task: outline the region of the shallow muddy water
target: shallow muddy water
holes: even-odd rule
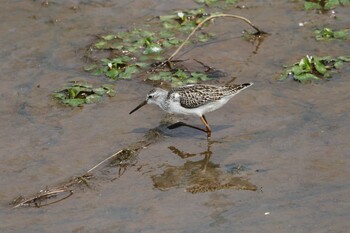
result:
[[[0,232],[265,232],[347,232],[350,226],[350,148],[349,144],[350,132],[350,67],[347,63],[330,81],[303,85],[291,80],[281,82],[276,80],[284,64],[292,64],[305,55],[331,56],[350,55],[349,41],[315,42],[312,32],[316,27],[326,25],[339,29],[348,27],[350,23],[349,8],[336,8],[336,20],[328,13],[322,15],[302,10],[301,3],[290,1],[240,1],[246,8],[232,8],[226,12],[244,16],[269,34],[259,46],[242,40],[239,36],[247,26],[233,20],[218,19],[208,30],[216,33],[220,38],[204,45],[187,47],[179,54],[181,59],[195,58],[227,73],[226,77],[211,82],[222,85],[237,76],[236,83],[254,82],[253,86],[236,96],[224,107],[206,116],[213,129],[210,141],[202,132],[186,128],[162,131],[162,135],[148,143],[144,136],[151,129],[158,127],[167,116],[155,106],[147,106],[131,115],[127,114],[143,100],[151,86],[138,78],[128,81],[115,81],[117,95],[100,103],[72,109],[60,105],[49,96],[71,80],[85,80],[97,84],[109,82],[105,77],[93,76],[83,71],[85,50],[98,34],[122,31],[138,26],[149,17],[167,13],[172,10],[193,8],[197,6],[193,1],[78,1],[4,1],[0,5],[0,68],[1,72],[0,99],[0,175]],[[75,190],[72,196],[58,203],[41,208],[13,208],[9,203],[19,195],[28,196],[80,175],[115,152],[132,145],[140,145],[131,162],[120,168],[109,166],[96,170],[96,176],[89,181],[90,185]],[[179,120],[200,125],[200,119],[179,116]]]

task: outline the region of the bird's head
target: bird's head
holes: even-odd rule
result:
[[[168,92],[162,89],[158,88],[154,88],[147,94],[146,99],[145,101],[144,101],[140,104],[128,114],[131,114],[136,111],[142,107],[147,104],[155,104],[161,107],[162,104],[167,95]]]

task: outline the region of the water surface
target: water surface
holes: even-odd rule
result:
[[[349,141],[350,135],[349,113],[350,107],[350,69],[347,64],[331,81],[302,85],[291,80],[283,82],[275,81],[283,65],[293,63],[305,55],[349,55],[349,43],[341,41],[315,43],[312,32],[318,25],[329,25],[335,28],[346,28],[350,23],[349,8],[336,8],[337,20],[328,13],[323,15],[303,11],[300,4],[289,1],[240,1],[246,9],[232,9],[228,12],[247,17],[258,26],[270,34],[259,47],[238,37],[243,29],[250,29],[238,21],[218,19],[211,28],[220,38],[203,46],[186,47],[181,55],[182,59],[195,58],[227,73],[226,77],[212,82],[222,84],[237,76],[236,82],[255,82],[253,86],[238,95],[223,108],[206,116],[214,129],[210,142],[203,133],[184,128],[165,131],[165,136],[141,150],[132,164],[119,176],[118,168],[107,168],[87,187],[77,190],[73,196],[59,203],[42,208],[11,208],[9,202],[19,195],[27,196],[81,174],[113,153],[134,143],[144,140],[144,134],[159,125],[165,114],[155,106],[146,106],[131,116],[127,113],[142,100],[151,87],[140,79],[115,82],[118,95],[101,103],[73,109],[61,106],[51,99],[50,95],[71,80],[87,80],[96,84],[108,82],[104,77],[95,77],[83,71],[85,50],[98,34],[122,31],[132,28],[152,16],[163,14],[175,9],[193,8],[197,5],[190,1],[64,1],[18,1],[5,1],[1,4],[0,23],[0,67],[1,73],[0,100],[1,152],[0,232],[261,232],[346,232],[350,225]],[[179,117],[183,121],[201,125],[200,120],[192,117]],[[307,22],[300,28],[299,22]]]

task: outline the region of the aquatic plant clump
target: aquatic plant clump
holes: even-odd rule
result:
[[[192,30],[203,20],[210,15],[201,8],[199,9],[184,11],[177,11],[171,14],[157,17],[161,27],[161,31],[152,31],[145,29],[137,28],[129,31],[99,36],[99,39],[92,44],[89,51],[96,54],[100,51],[113,51],[110,57],[100,59],[91,64],[84,67],[85,71],[90,72],[95,75],[104,75],[111,79],[130,79],[135,74],[148,67],[155,62],[164,60],[163,54],[171,48],[180,45],[183,41],[180,37]],[[207,41],[214,36],[210,33],[200,32],[196,38],[192,41],[196,43]],[[149,27],[151,25],[146,25],[145,28]]]
[[[323,40],[331,40],[335,39],[346,40],[348,37],[349,33],[349,29],[339,30],[334,30],[330,28],[324,27],[326,28],[318,29],[314,31],[316,40],[320,41]]]
[[[204,4],[208,6],[222,4],[220,3],[229,4],[234,4],[238,2],[238,0],[195,0],[195,2],[200,4]]]
[[[336,58],[330,57],[331,56],[323,57],[312,56],[306,55],[308,56],[303,57],[299,62],[287,67],[283,74],[280,76],[280,80],[285,80],[289,77],[296,81],[303,83],[310,82],[314,80],[319,80],[323,79],[324,80],[332,78],[332,73],[334,72],[342,66],[344,62],[350,62],[350,56],[340,56]]]
[[[174,73],[174,68],[179,70],[179,67],[174,67],[172,61],[175,55],[182,49],[185,44],[192,43],[201,43],[206,42],[214,37],[213,33],[209,33],[199,30],[208,25],[215,19],[221,17],[227,17],[242,20],[257,31],[250,36],[257,38],[261,35],[266,33],[260,30],[247,19],[241,16],[228,14],[217,13],[209,14],[202,8],[198,9],[183,11],[176,11],[170,14],[156,17],[158,25],[162,30],[156,31],[152,31],[144,29],[135,29],[130,31],[100,36],[98,40],[93,43],[88,50],[86,57],[93,63],[84,67],[84,70],[90,72],[95,75],[104,75],[109,78],[114,80],[123,79],[129,79],[136,74],[147,70],[148,73],[156,73],[154,67],[165,69],[173,74],[172,78],[165,81],[166,77],[159,75],[155,75],[148,79],[154,80],[156,76],[160,80],[178,84],[195,83],[199,81],[204,81],[206,73],[198,72],[191,72],[191,74],[184,78],[184,74]],[[165,60],[164,55],[173,47],[177,47],[176,51]],[[96,59],[100,54],[105,55],[108,51],[110,56]],[[143,28],[148,28],[155,25],[146,24]],[[185,40],[179,39],[186,35],[188,36]]]
[[[341,6],[350,5],[350,0],[305,0],[304,7],[305,10],[316,10],[327,11],[335,8],[339,6]]]
[[[113,97],[116,93],[113,85],[105,84],[99,87],[94,87],[90,84],[85,82],[79,82],[73,81],[70,85],[57,92],[53,94],[53,97],[58,100],[62,103],[69,106],[75,107],[80,106],[84,104],[96,103],[102,100],[103,96],[108,96]]]
[[[212,79],[204,72],[193,72],[187,71],[180,69],[175,69],[177,70],[169,71],[165,71],[156,73],[147,78],[147,80],[154,81],[162,81],[167,82],[172,84],[172,86],[179,86],[189,84],[194,84],[199,82],[200,81],[207,81]]]

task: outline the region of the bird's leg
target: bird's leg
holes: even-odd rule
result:
[[[199,128],[199,127],[187,124],[183,122],[178,122],[167,127],[169,129],[174,129],[180,127],[185,126],[202,131],[206,133],[208,138],[211,137],[211,129],[204,115],[203,114],[200,118],[205,126],[207,128],[205,129]]]
[[[207,137],[210,137],[211,135],[211,129],[204,115],[203,114],[200,118],[205,126],[206,127]]]
[[[187,124],[183,122],[178,122],[176,123],[171,125],[166,128],[171,129],[173,129],[184,126],[199,130],[204,132],[208,132],[206,130],[192,125]]]

